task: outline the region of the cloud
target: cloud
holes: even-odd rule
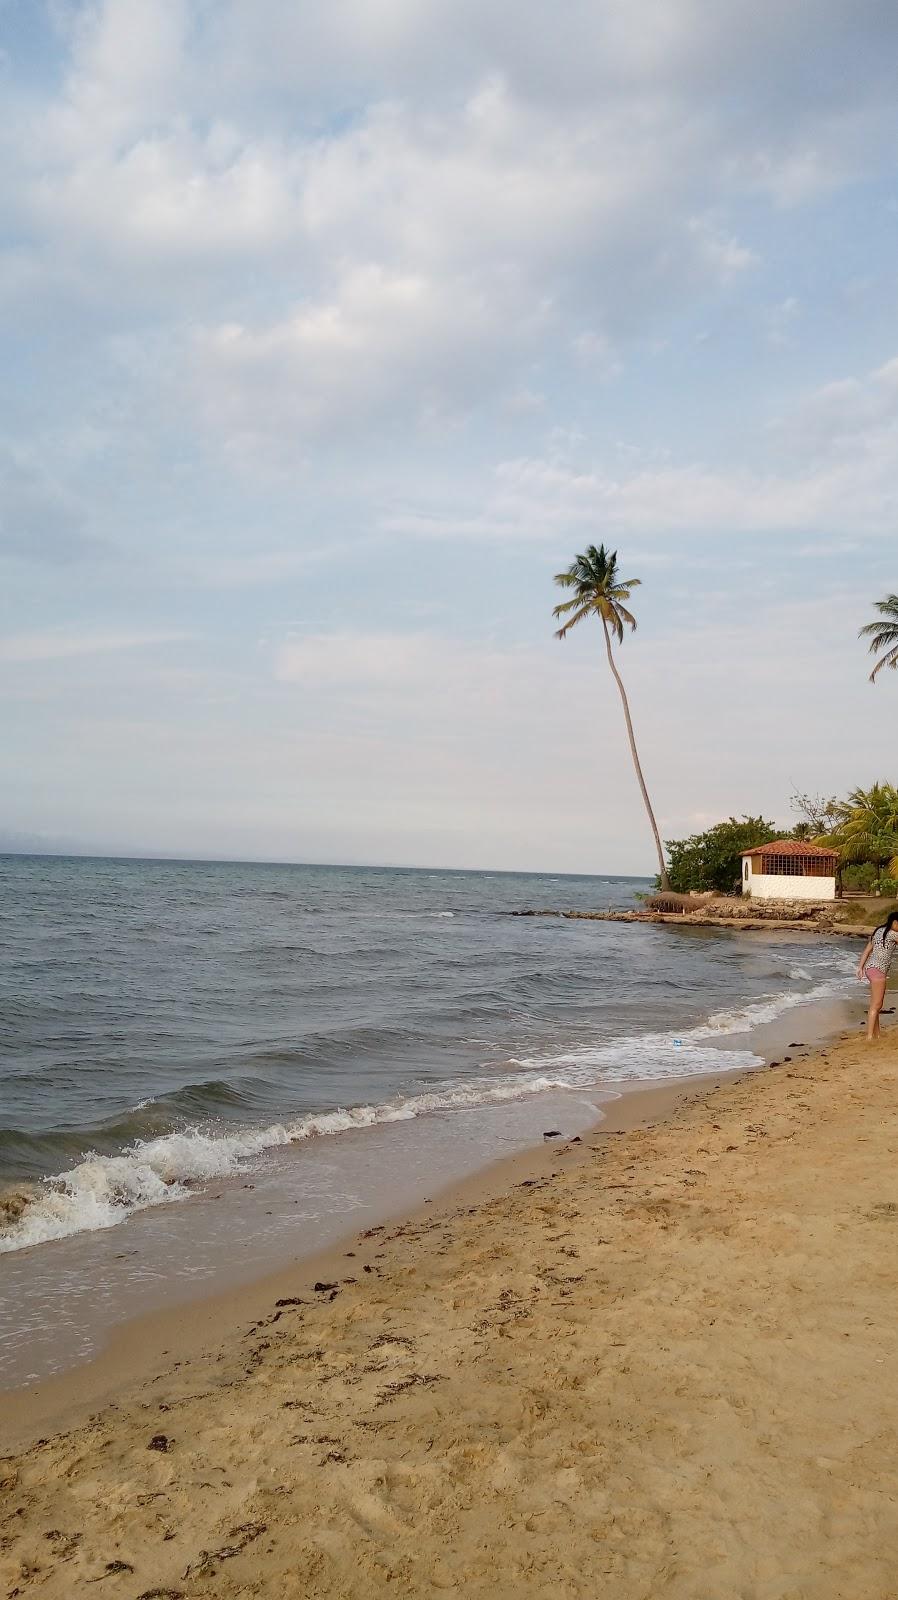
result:
[[[88,511],[76,496],[56,482],[23,450],[0,447],[0,557],[51,565],[66,564],[100,554],[106,550],[105,544],[88,530]]]
[[[504,648],[482,640],[466,640],[430,632],[356,632],[329,630],[283,641],[273,652],[273,676],[282,683],[296,685],[308,694],[336,699],[346,717],[359,712],[376,719],[399,717],[407,725],[410,719],[425,729],[426,740],[464,740],[468,718],[474,707],[491,708],[512,699],[514,682],[524,663],[532,668],[534,653],[525,649]],[[471,737],[477,738],[475,715]]]
[[[611,535],[744,535],[760,532],[893,534],[898,496],[898,357],[863,376],[830,382],[807,394],[768,431],[768,449],[773,456],[787,455],[789,468],[767,470],[672,460],[669,455],[624,450],[613,464],[582,461],[584,440],[558,438],[552,455],[499,461],[479,506],[403,506],[383,512],[380,525],[385,531],[425,539],[543,540],[598,527]]]
[[[374,265],[347,272],[332,298],[259,331],[234,322],[201,333],[196,341],[194,375],[203,412],[208,422],[238,436],[275,434],[289,443],[301,432],[328,427],[344,432],[359,422],[375,422],[389,407],[415,405],[421,417],[466,402],[492,384],[497,347],[518,335],[526,337],[525,321],[496,323],[488,300],[470,284],[440,284],[413,273],[388,273]]]
[[[97,305],[108,284],[117,308],[154,314],[170,330],[170,387],[181,392],[186,363],[201,415],[225,440],[268,437],[289,450],[300,433],[374,424],[386,411],[420,420],[475,411],[492,395],[506,408],[533,386],[528,368],[549,340],[578,366],[591,354],[613,373],[625,346],[661,312],[731,286],[757,264],[758,249],[740,236],[728,208],[753,186],[754,123],[732,117],[726,86],[739,78],[741,99],[766,108],[765,137],[776,151],[808,119],[838,112],[839,81],[831,81],[823,109],[800,56],[801,29],[736,0],[711,20],[689,0],[571,5],[562,28],[548,27],[541,8],[500,3],[484,18],[476,8],[340,5],[326,19],[284,2],[207,9],[182,0],[98,0],[73,11],[68,72],[52,104],[17,102],[11,121],[6,195],[29,259],[18,242],[0,277],[12,299],[41,289]],[[786,61],[805,83],[805,102],[776,99]],[[295,112],[299,88],[321,103],[317,120]],[[830,24],[839,33],[848,19],[831,3]],[[851,35],[848,60],[863,48]],[[289,112],[278,88],[292,88]]]
[[[877,702],[852,635],[879,583],[898,508],[898,419],[887,329],[896,254],[886,206],[898,126],[893,75],[898,13],[886,0],[720,0],[570,0],[556,13],[532,1],[286,0],[68,0],[34,12],[17,55],[14,7],[0,136],[0,295],[4,308],[0,497],[6,691],[30,707],[14,724],[14,828],[71,834],[53,779],[63,752],[73,816],[90,839],[207,847],[302,855],[313,836],[330,855],[580,866],[587,839],[597,868],[647,862],[614,693],[591,639],[566,651],[550,642],[551,572],[582,536],[613,538],[645,578],[639,642],[624,655],[640,735],[668,832],[697,809],[775,806],[792,743],[802,741],[803,781],[830,788],[875,745]],[[817,593],[845,545],[865,589],[811,612],[769,612],[770,548]],[[765,723],[771,703],[789,710],[782,729]],[[181,624],[205,649],[177,650]]]
[[[282,681],[300,684],[307,688],[332,690],[352,687],[362,692],[373,686],[401,686],[415,681],[425,663],[430,663],[438,649],[438,642],[423,635],[366,634],[332,632],[288,640],[278,648],[275,661],[275,676]]]
[[[0,636],[0,661],[12,664],[32,664],[167,645],[181,641],[187,636],[181,633],[156,631],[136,632],[73,632],[61,631],[32,632]]]

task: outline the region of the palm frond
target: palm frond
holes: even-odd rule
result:
[[[898,668],[898,641],[893,648],[878,661],[869,675],[869,681],[874,682],[877,675],[883,667],[888,667],[892,669]],[[871,645],[871,652],[873,648]]]
[[[614,605],[608,602],[601,602],[597,604],[596,609],[610,628],[619,643],[623,641],[623,625]]]
[[[875,622],[867,625],[859,631],[859,637],[871,634],[871,641],[868,648],[871,653],[875,653],[882,648],[894,645],[898,640],[898,625],[886,625],[880,622]]]
[[[568,632],[586,617],[592,613],[593,607],[587,603],[582,606],[580,610],[573,615],[569,619],[561,628],[556,631],[554,636],[559,639],[565,638]],[[557,615],[557,610],[552,614]]]
[[[883,658],[877,662],[870,674],[870,681],[874,682],[877,675],[883,666],[898,668],[898,595],[890,594],[880,601],[874,602],[874,608],[879,614],[879,620],[864,625],[859,631],[858,637],[869,639],[869,653],[875,655],[885,651]]]
[[[603,546],[588,545],[584,551],[576,555],[570,566],[554,576],[554,582],[560,587],[573,591],[572,597],[555,607],[552,614],[556,619],[575,613],[555,637],[563,637],[569,629],[591,614],[600,615],[619,643],[623,640],[625,624],[633,630],[636,626],[636,619],[626,605],[632,590],[639,586],[640,580],[634,577],[622,583],[617,577],[617,553]]]
[[[898,637],[898,623],[887,623],[880,619],[862,626],[859,630],[858,638],[870,635],[874,636],[874,641],[869,648],[876,649],[876,639],[881,638],[886,639]]]

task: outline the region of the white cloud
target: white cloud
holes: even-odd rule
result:
[[[59,630],[31,632],[0,636],[0,661],[12,664],[31,664],[168,645],[182,640],[187,636],[181,633],[152,631],[95,632],[91,633]]]
[[[524,390],[536,339],[552,337],[614,369],[617,344],[660,309],[738,278],[756,259],[728,221],[717,100],[696,113],[687,61],[705,48],[691,3],[642,0],[642,21],[619,6],[575,6],[564,31],[549,29],[537,7],[507,16],[507,30],[468,11],[465,43],[456,49],[457,20],[444,8],[341,6],[328,21],[284,4],[210,14],[181,0],[105,0],[78,12],[70,71],[57,102],[19,111],[12,130],[20,158],[8,163],[11,206],[35,244],[34,270],[92,303],[109,283],[122,303],[156,307],[185,348],[201,306],[207,390],[222,397],[204,412],[239,430],[241,415],[258,408],[258,384],[278,390],[286,430],[319,429],[349,409],[369,422],[379,407],[408,395],[412,417],[475,408],[486,394]],[[303,76],[315,82],[317,58],[332,95],[342,69],[365,64],[369,47],[383,72],[380,88],[352,119],[313,128],[289,116],[261,79],[249,95],[240,86],[264,70],[277,82],[285,61],[302,52]],[[451,89],[434,97],[420,78],[421,63],[438,59]],[[268,296],[247,293],[246,262],[271,274]],[[13,297],[35,282],[12,261],[4,277]],[[277,435],[277,416],[271,412],[254,431]],[[389,95],[394,63],[405,63]]]
[[[595,840],[597,868],[647,859],[613,691],[591,640],[569,652],[550,644],[548,572],[579,535],[617,538],[646,579],[645,637],[624,655],[640,734],[668,828],[701,809],[774,805],[792,734],[767,729],[763,708],[787,702],[803,741],[804,783],[823,751],[832,777],[875,745],[874,700],[854,698],[855,620],[863,595],[814,613],[760,611],[767,574],[750,535],[774,532],[785,557],[818,552],[858,544],[870,575],[898,514],[898,420],[893,363],[864,374],[886,319],[894,262],[875,181],[894,163],[896,10],[879,0],[719,0],[569,0],[561,12],[529,0],[332,0],[63,0],[61,54],[9,76],[0,132],[5,381],[0,531],[4,560],[3,691],[31,708],[16,725],[18,826],[72,831],[50,812],[60,748],[89,831],[170,845],[217,816],[222,847],[303,854],[297,824],[384,856],[500,863],[582,862],[580,838]],[[689,627],[652,645],[651,572],[672,615],[737,614],[744,587],[756,610],[747,629]],[[189,625],[207,644],[199,675],[173,645],[189,604]],[[90,588],[73,584],[72,557],[93,556]],[[856,181],[849,228],[835,188]],[[820,386],[822,352],[832,349],[834,383]],[[322,618],[290,636],[285,617]]]
[[[625,450],[613,464],[583,461],[585,440],[557,438],[551,455],[499,461],[479,506],[405,506],[384,512],[380,523],[385,530],[420,538],[549,539],[562,533],[600,529],[614,537],[627,532],[642,535],[693,534],[735,535],[768,532],[893,534],[898,510],[898,357],[865,376],[829,382],[809,394],[771,430],[768,442],[772,456],[787,455],[789,467],[762,471],[744,466],[720,467]]]
[[[375,423],[389,405],[412,406],[422,419],[468,401],[495,381],[492,368],[499,348],[515,337],[532,337],[525,309],[516,323],[509,307],[504,320],[498,322],[488,299],[472,282],[441,282],[412,272],[396,273],[371,264],[348,271],[335,286],[333,296],[260,330],[235,322],[201,332],[194,349],[194,377],[199,403],[207,420],[227,434],[273,436],[295,450],[296,433],[331,426],[343,432],[359,420]]]
[[[431,663],[438,649],[437,641],[422,635],[363,634],[334,632],[290,639],[278,648],[275,659],[275,676],[282,681],[299,684],[307,688],[327,690],[353,688],[363,693],[372,686],[398,686],[420,682],[421,668]]]

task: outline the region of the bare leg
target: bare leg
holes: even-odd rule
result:
[[[882,978],[872,977],[868,979],[870,986],[870,998],[867,1023],[867,1040],[871,1041],[880,1036],[880,1014],[884,1001],[886,985],[886,979],[884,975]]]

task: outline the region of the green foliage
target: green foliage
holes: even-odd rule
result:
[[[839,850],[842,865],[872,863],[882,872],[886,868],[890,877],[898,877],[898,788],[887,782],[874,783],[867,791],[858,788],[851,792],[847,800],[836,805],[837,824],[834,830],[825,836],[825,843]]]
[[[843,889],[872,895],[876,892],[875,887],[878,880],[878,869],[872,862],[863,862],[844,866],[841,873]]]
[[[859,892],[879,897],[893,897],[898,891],[898,880],[891,874],[882,872],[878,866],[870,861],[843,867],[841,872],[842,886],[845,891]]]
[[[667,841],[670,886],[674,891],[705,890],[731,892],[741,884],[741,856],[743,851],[783,836],[781,831],[765,818],[746,816],[739,819],[732,817],[703,832],[685,839]]]
[[[898,595],[890,594],[882,601],[874,602],[874,609],[880,613],[879,619],[862,627],[858,636],[870,638],[869,652],[880,657],[870,674],[870,682],[874,681],[879,671],[884,667],[898,670]]]
[[[562,588],[575,590],[573,598],[560,603],[553,609],[553,618],[568,617],[554,635],[562,640],[573,627],[590,615],[598,615],[621,642],[624,636],[624,624],[635,630],[636,621],[623,602],[629,599],[631,591],[641,583],[639,579],[620,580],[617,568],[617,552],[608,551],[602,546],[588,546],[585,554],[577,555],[569,569],[555,575],[554,582]]]

